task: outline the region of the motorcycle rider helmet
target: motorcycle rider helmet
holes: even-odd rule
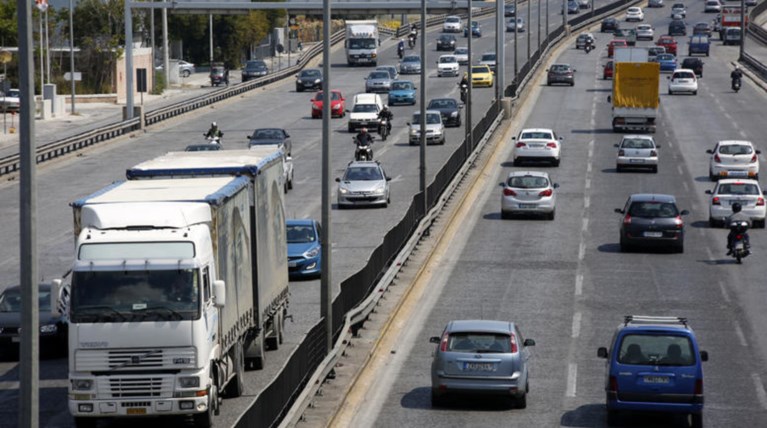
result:
[[[739,202],[735,202],[737,203],[732,204],[732,209],[733,213],[737,213],[741,212],[742,208],[742,206]]]
[[[217,127],[217,123],[216,122],[212,122],[211,125],[211,127]]]

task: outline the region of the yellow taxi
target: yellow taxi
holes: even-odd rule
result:
[[[488,65],[473,65],[472,68],[472,87],[492,87],[494,83],[494,74]]]

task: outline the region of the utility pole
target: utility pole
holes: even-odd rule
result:
[[[163,49],[163,66],[165,77],[165,82],[167,88],[170,84],[169,57],[168,23],[167,12],[167,8],[162,8],[162,27]],[[165,3],[169,0],[164,0]]]
[[[426,163],[426,145],[427,141],[426,122],[426,66],[427,62],[426,41],[426,0],[421,0],[421,15],[420,19],[421,41],[421,55],[420,92],[420,149],[419,153],[420,163],[419,187],[422,194],[423,212],[424,216],[428,211],[428,188],[426,174],[427,170]],[[471,33],[468,37],[471,38]]]
[[[331,33],[331,0],[323,0],[323,73],[324,83],[322,89],[323,93],[322,132],[322,165],[321,204],[322,208],[321,219],[321,303],[321,317],[324,317],[326,334],[326,352],[329,353],[333,347],[333,320],[331,258],[332,253],[331,238],[331,204],[330,200],[331,172],[330,162],[331,114],[331,69],[330,65],[331,59],[331,47],[330,43]]]
[[[71,114],[75,114],[75,91],[76,87],[75,78],[74,43],[73,20],[73,10],[74,12],[73,0],[69,0],[69,22],[70,66],[71,109]]]

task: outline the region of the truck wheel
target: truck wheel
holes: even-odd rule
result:
[[[87,417],[74,417],[75,428],[95,428],[98,423],[99,418]]]
[[[267,342],[267,345],[270,350],[275,350],[279,349],[279,344],[283,341],[281,340],[282,332],[282,312],[278,310],[278,313],[274,315],[272,323],[272,334],[266,338]]]
[[[291,174],[290,180],[288,182],[288,189],[293,189],[293,174]]]
[[[259,370],[263,369],[265,361],[265,349],[264,336],[263,331],[258,334],[258,336],[248,347],[245,360],[246,366],[249,370]]]
[[[232,355],[231,357],[234,368],[234,377],[229,382],[223,392],[227,398],[235,398],[239,397],[243,394],[244,390],[244,350],[242,342],[237,342],[232,349]]]
[[[198,413],[193,415],[193,421],[195,428],[208,428],[213,426],[214,415],[219,414],[218,391],[218,377],[214,368],[211,368],[211,373],[212,383],[209,394],[207,411],[203,413]]]

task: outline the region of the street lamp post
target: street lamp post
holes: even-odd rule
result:
[[[71,109],[71,114],[75,114],[75,72],[74,51],[73,12],[74,8],[73,4],[73,0],[69,0],[69,31],[70,69]]]

